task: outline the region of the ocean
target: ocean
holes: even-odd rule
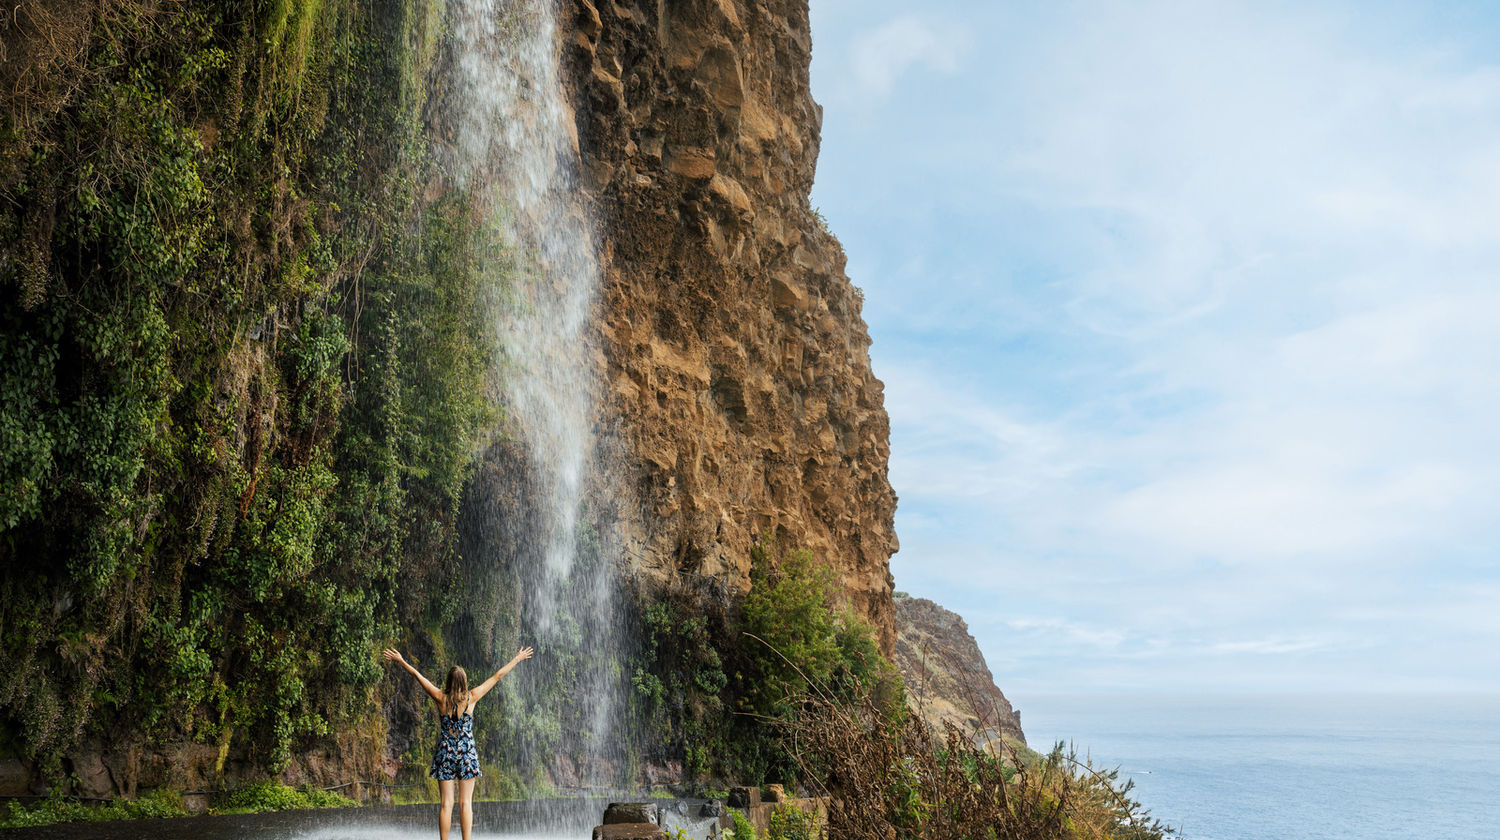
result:
[[[1097,767],[1120,768],[1120,776],[1135,779],[1134,797],[1188,840],[1481,840],[1500,837],[1500,695],[1320,695],[1243,697],[1159,695],[1034,695],[1014,698],[1030,746],[1043,752],[1055,741],[1072,741],[1080,755],[1089,754]]]

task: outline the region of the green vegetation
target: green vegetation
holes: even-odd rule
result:
[[[857,696],[872,696],[892,715],[904,714],[904,690],[899,673],[879,652],[871,626],[841,604],[833,571],[805,550],[785,551],[770,538],[763,538],[752,551],[751,589],[742,607],[741,638],[733,649],[731,689],[736,696],[737,724],[732,741],[732,761],[738,777],[754,784],[778,781],[792,785],[800,772],[779,728],[761,724],[796,718],[809,692],[823,692],[834,702],[849,702]]]
[[[186,812],[178,798],[166,791],[159,791],[134,800],[116,800],[103,804],[88,803],[57,797],[45,799],[28,806],[16,801],[9,803],[7,816],[0,820],[0,828],[13,828],[43,826],[63,822],[79,822],[184,816]]]
[[[822,827],[816,813],[803,810],[794,805],[788,804],[773,808],[768,821],[768,829],[765,840],[819,840],[823,835]]]
[[[784,551],[767,536],[752,549],[752,586],[737,615],[715,614],[689,602],[667,598],[643,599],[637,609],[642,649],[632,658],[631,681],[652,757],[682,759],[687,777],[704,789],[723,779],[746,783],[794,782],[801,773],[779,730],[766,722],[793,719],[800,713],[801,696],[816,684],[836,697],[879,696],[894,715],[905,709],[899,672],[880,654],[870,626],[840,604],[837,582],[831,569],[805,550]]]
[[[80,822],[188,816],[179,795],[166,789],[159,789],[133,800],[119,799],[100,804],[63,797],[52,797],[27,806],[17,802],[10,803],[7,817],[0,821],[0,828],[41,826],[64,822]],[[214,814],[238,814],[299,809],[314,809],[359,806],[357,802],[335,792],[314,789],[309,787],[295,788],[273,781],[265,781],[214,796],[210,810]]]
[[[235,814],[302,809],[315,809],[358,806],[358,802],[331,791],[318,790],[307,787],[295,788],[273,781],[267,781],[241,788],[219,796],[211,808],[211,812],[217,814]]]
[[[10,60],[0,80],[9,89],[0,119],[0,451],[0,653],[9,665],[0,680],[0,753],[19,755],[63,783],[62,755],[81,742],[198,740],[277,772],[308,742],[350,729],[370,709],[379,643],[414,627],[439,626],[459,609],[444,583],[453,572],[456,508],[475,456],[496,419],[483,381],[493,352],[483,314],[495,283],[493,233],[461,193],[434,191],[421,114],[440,33],[434,5],[423,0],[290,0],[257,4],[117,2],[69,7],[31,2],[4,24]]]
[[[839,604],[839,590],[834,571],[805,550],[784,551],[768,537],[752,548],[751,589],[743,605],[742,632],[751,637],[746,650],[743,698],[751,711],[773,716],[785,714],[791,701],[815,686],[827,687],[841,697],[877,690],[894,710],[904,701],[898,672],[880,653],[870,624]]]
[[[633,659],[632,682],[645,735],[683,759],[686,774],[691,780],[713,773],[723,762],[725,747],[725,710],[722,694],[727,682],[721,657],[707,617],[693,612],[687,604],[666,600],[645,603],[640,613],[642,649]]]
[[[753,825],[742,812],[731,807],[728,811],[732,825],[724,831],[723,836],[724,840],[756,840],[757,833]]]
[[[803,696],[800,715],[777,723],[795,747],[797,761],[829,797],[828,835],[857,840],[896,837],[941,840],[954,837],[993,837],[1014,840],[1160,840],[1171,833],[1130,797],[1131,783],[1120,784],[1116,771],[1101,771],[1059,746],[1045,756],[977,744],[950,723],[942,733],[933,733],[917,715],[892,715],[877,698],[869,695],[842,700],[815,691]]]

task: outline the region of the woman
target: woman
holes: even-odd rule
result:
[[[467,676],[463,668],[455,665],[448,672],[444,688],[440,690],[393,649],[386,649],[383,654],[385,660],[397,662],[418,680],[437,706],[440,717],[440,732],[430,771],[431,777],[439,780],[441,796],[439,827],[441,840],[448,840],[456,788],[461,807],[460,822],[463,840],[470,840],[472,825],[472,796],[476,778],[481,775],[473,732],[473,706],[492,689],[496,683],[522,661],[532,657],[532,647],[522,647],[510,661],[472,691],[468,689]]]

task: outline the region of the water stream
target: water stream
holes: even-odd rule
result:
[[[608,524],[586,514],[586,500],[604,484],[593,468],[598,443],[595,432],[600,353],[592,326],[598,285],[597,237],[578,188],[578,153],[565,91],[560,78],[555,3],[550,0],[454,0],[448,7],[454,54],[440,117],[448,133],[441,162],[452,181],[492,215],[514,260],[506,264],[508,299],[496,307],[496,327],[503,357],[496,365],[510,434],[525,452],[525,529],[514,537],[514,556],[491,561],[510,564],[520,603],[520,641],[537,647],[538,656],[507,689],[535,694],[517,699],[538,722],[518,731],[522,746],[509,760],[527,765],[532,779],[539,761],[570,783],[586,786],[619,785],[627,762],[622,760],[618,576]],[[493,519],[486,527],[515,527],[516,511],[498,507],[481,515]],[[567,745],[567,760],[558,760],[557,738]],[[559,720],[568,733],[545,732]]]

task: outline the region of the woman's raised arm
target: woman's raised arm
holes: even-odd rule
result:
[[[471,703],[475,703],[491,690],[497,682],[522,661],[531,658],[534,652],[532,647],[522,647],[517,653],[507,664],[496,671],[493,675],[471,691]]]
[[[385,649],[382,655],[385,660],[397,662],[414,677],[418,680],[434,702],[441,706],[442,700],[442,692],[422,674],[405,660],[401,653],[393,649]]]

